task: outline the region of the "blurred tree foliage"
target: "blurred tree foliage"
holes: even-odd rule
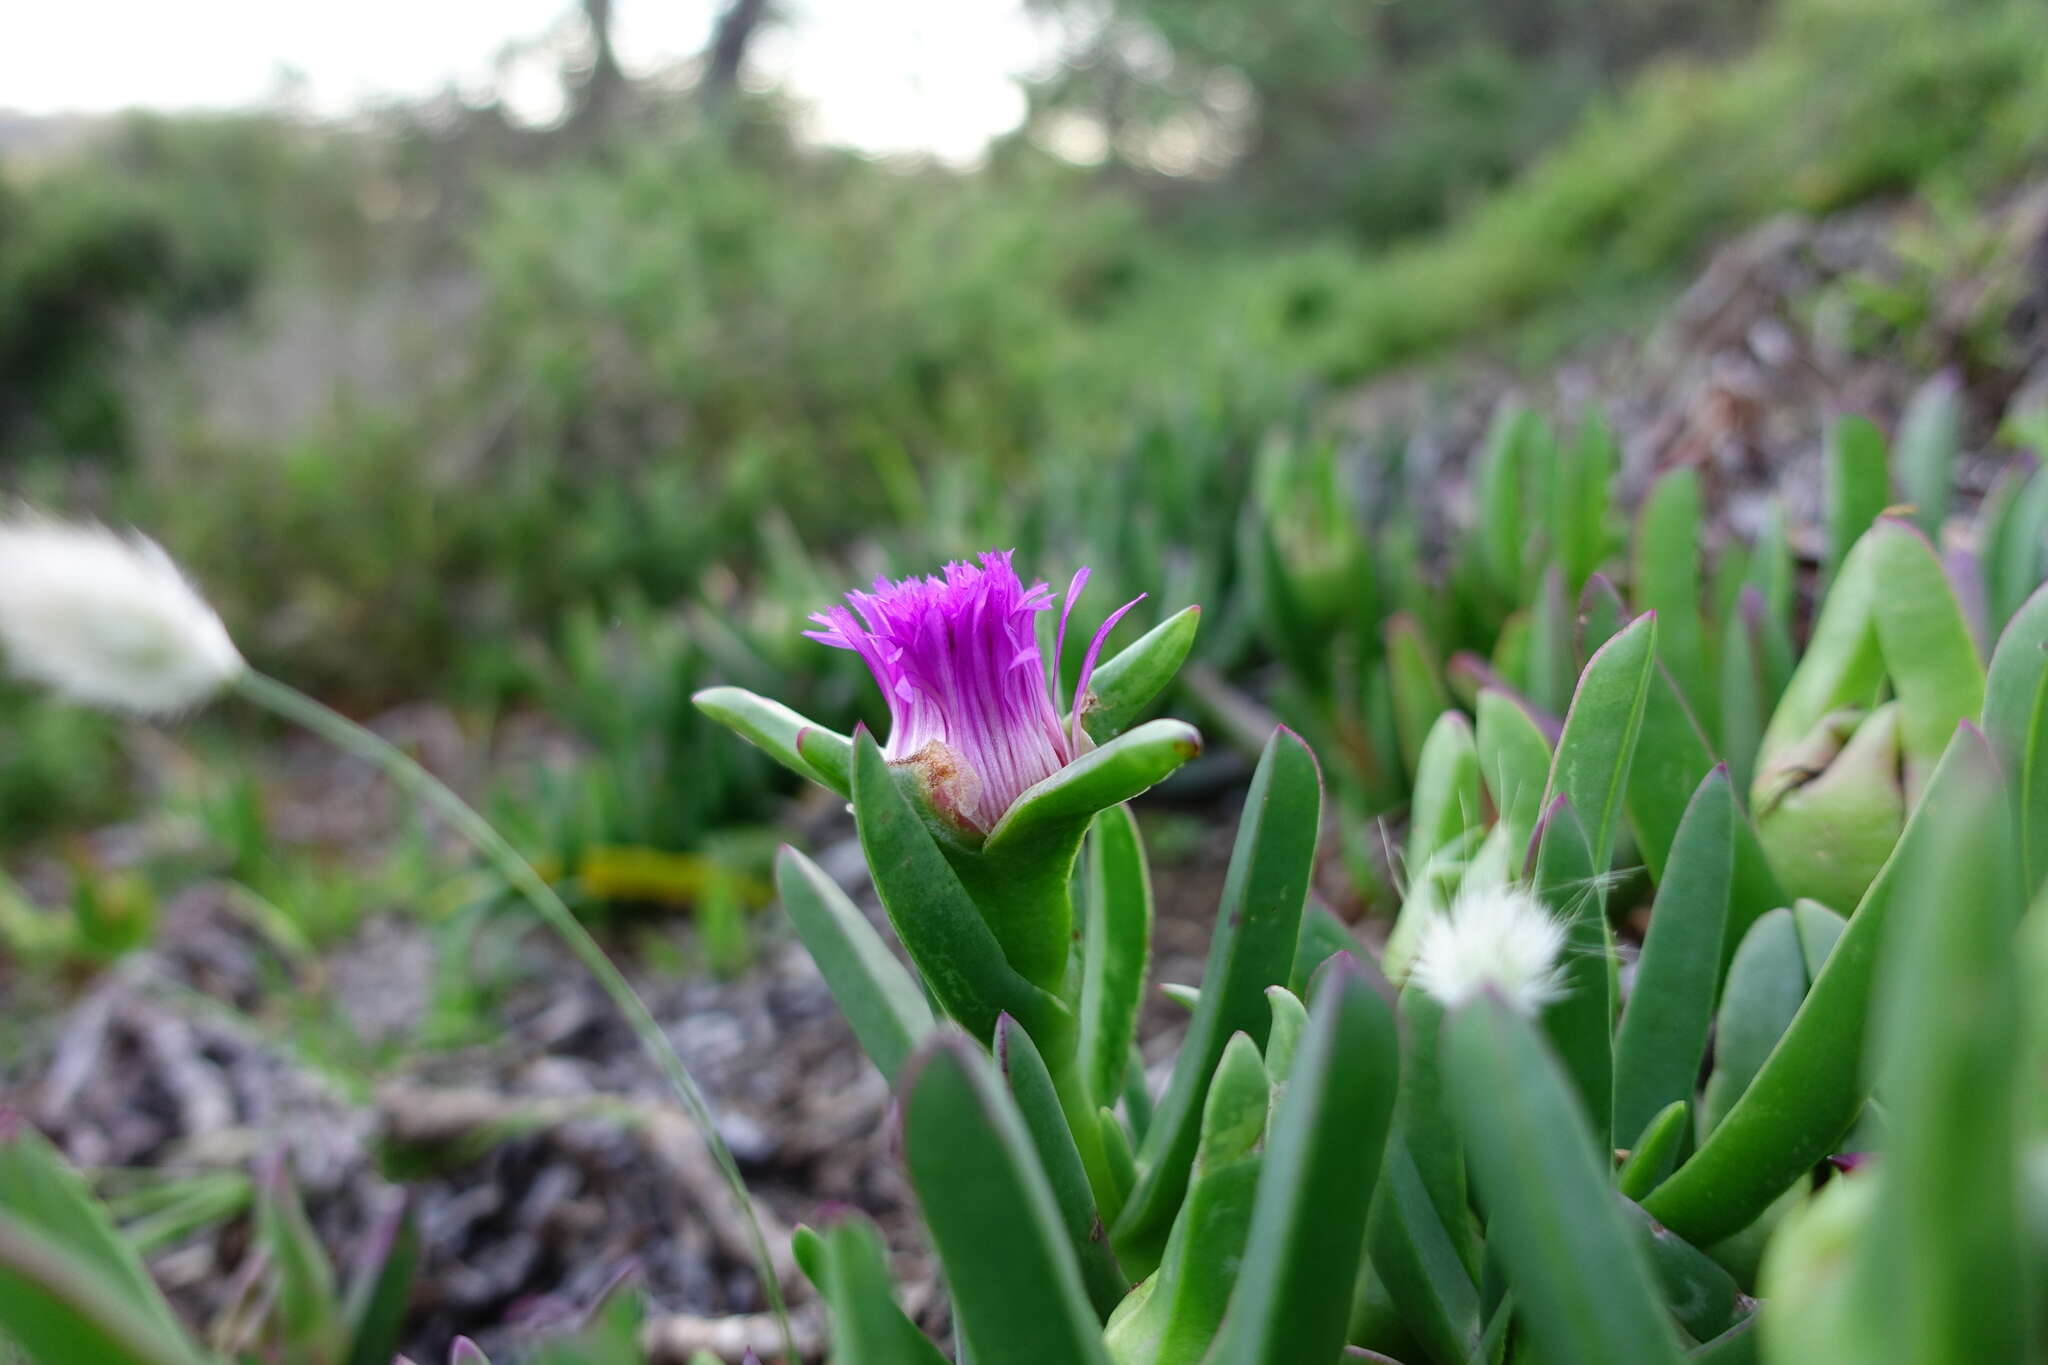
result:
[[[145,523],[194,565],[256,655],[340,696],[390,700],[468,676],[516,677],[514,641],[625,590],[662,604],[759,572],[769,520],[807,546],[851,553],[879,531],[940,556],[1113,509],[1163,555],[1217,541],[1208,513],[1159,490],[1237,488],[1244,452],[1318,390],[1474,341],[1501,349],[1523,328],[1615,295],[1659,290],[1720,236],[1783,209],[1816,211],[1941,183],[1968,199],[2038,167],[2048,150],[2048,32],[2037,0],[1456,0],[1433,6],[1360,0],[1042,0],[1068,24],[1069,58],[1033,88],[1029,122],[972,170],[866,158],[804,142],[799,113],[782,98],[677,79],[613,84],[596,0],[567,13],[561,123],[527,127],[501,105],[443,97],[338,128],[282,115],[125,120],[67,159],[0,168],[0,483],[48,502]],[[727,2],[732,23],[772,21],[775,8]]]
[[[1217,181],[1213,191],[1173,196],[1195,217],[1267,231],[1336,231],[1371,242],[1433,228],[1520,170],[1569,127],[1580,111],[1655,57],[1677,51],[1720,56],[1753,42],[1771,11],[1769,0],[1452,0],[1429,4],[1365,0],[1033,0],[1036,8],[1067,20],[1073,44],[1069,62],[1035,92],[1037,128],[1061,143],[1081,130],[1123,169],[1179,177],[1193,170]]]

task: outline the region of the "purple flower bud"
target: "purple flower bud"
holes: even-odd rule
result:
[[[1026,588],[1011,565],[1011,551],[980,554],[979,567],[959,561],[946,565],[943,578],[877,579],[872,592],[848,592],[849,607],[835,607],[812,617],[822,628],[805,634],[825,644],[854,651],[866,662],[888,702],[892,721],[883,756],[919,769],[936,807],[965,826],[986,834],[1021,793],[1084,753],[1088,743],[1079,721],[1093,669],[1108,632],[1143,595],[1113,612],[1097,631],[1085,654],[1071,716],[1062,719],[1053,696],[1068,617],[1089,573],[1077,572],[1067,591],[1049,677],[1038,643],[1036,614],[1052,607],[1052,591],[1042,580]]]

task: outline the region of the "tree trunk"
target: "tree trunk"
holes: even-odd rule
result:
[[[746,50],[767,14],[767,0],[731,0],[717,23],[709,50],[700,89],[703,103],[714,111],[726,104],[736,89]]]

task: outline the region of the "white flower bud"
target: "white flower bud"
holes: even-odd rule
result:
[[[1459,896],[1448,910],[1424,922],[1409,981],[1452,1009],[1490,991],[1517,1011],[1530,1017],[1562,996],[1566,987],[1558,963],[1566,941],[1566,927],[1532,894],[1520,888],[1498,886]]]
[[[150,716],[174,715],[201,705],[242,673],[246,666],[221,621],[158,546],[140,535],[123,537],[103,527],[68,524],[21,512],[0,520],[0,651],[14,675],[49,686],[74,701]]]

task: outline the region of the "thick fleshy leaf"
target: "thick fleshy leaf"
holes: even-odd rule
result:
[[[1984,710],[1985,733],[2009,777],[2021,834],[2020,851],[2028,889],[2038,888],[2048,876],[2048,588],[2036,591],[2015,614],[1998,642],[1988,674]]]
[[[1735,1280],[1717,1263],[1658,1224],[1636,1204],[1623,1198],[1618,1202],[1648,1260],[1672,1317],[1695,1340],[1710,1340],[1732,1327],[1741,1311],[1742,1298]]]
[[[1522,601],[1524,588],[1521,576],[1527,543],[1526,494],[1529,447],[1537,438],[1540,419],[1526,407],[1511,401],[1497,408],[1471,473],[1475,522],[1472,535],[1488,584],[1497,595],[1510,602]]]
[[[149,1331],[168,1340],[182,1340],[177,1319],[138,1256],[115,1227],[104,1206],[93,1198],[84,1180],[41,1135],[15,1115],[0,1111],[0,1209],[21,1232],[45,1240],[80,1263],[97,1285],[127,1304],[134,1317]]]
[[[1526,693],[1533,704],[1553,714],[1563,709],[1569,702],[1576,675],[1573,640],[1575,623],[1562,569],[1554,562],[1545,572],[1531,609],[1529,642],[1525,683]]]
[[[1104,1319],[1131,1288],[1112,1256],[1092,1184],[1053,1078],[1030,1036],[1006,1015],[998,1022],[993,1047],[996,1062],[1038,1156],[1092,1303]],[[1092,1124],[1096,1115],[1090,1109],[1084,1119]]]
[[[1559,470],[1551,503],[1550,532],[1556,539],[1555,556],[1564,569],[1567,588],[1575,589],[1597,571],[1612,548],[1613,495],[1611,486],[1620,466],[1620,449],[1611,428],[1597,411],[1584,415],[1575,443],[1560,452]]]
[[[1367,1243],[1372,1266],[1385,1285],[1403,1327],[1422,1344],[1432,1360],[1463,1362],[1475,1351],[1481,1331],[1479,1294],[1469,1269],[1424,1185],[1409,1146],[1390,1138],[1384,1161],[1379,1194],[1371,1211]]]
[[[2029,471],[2011,470],[2002,476],[1985,502],[1982,517],[1984,528],[1980,568],[1984,581],[1987,617],[1993,631],[2002,629],[2043,582],[2044,544],[2048,544],[2048,477],[2038,468]]]
[[[1927,380],[1908,400],[1898,428],[1895,456],[1901,490],[1914,511],[1915,524],[1929,537],[1939,537],[1952,497],[1954,460],[1960,443],[1961,407],[1960,379],[1947,370]]]
[[[1264,989],[1286,983],[1293,962],[1314,861],[1321,810],[1321,778],[1311,751],[1297,736],[1283,728],[1268,741],[1248,793],[1222,895],[1198,1005],[1139,1153],[1140,1180],[1115,1229],[1115,1247],[1126,1269],[1141,1274],[1156,1264],[1183,1193],[1199,1135],[1200,1114],[1207,1084],[1231,1035],[1243,1031],[1262,1045],[1271,1019]]]
[[[1717,993],[1734,858],[1735,801],[1726,769],[1717,769],[1702,782],[1673,843],[1668,873],[1657,893],[1635,981],[1615,1042],[1614,1133],[1624,1135],[1639,1132],[1668,1104],[1691,1099],[1709,1036]]]
[[[1825,487],[1827,547],[1822,584],[1831,584],[1838,576],[1853,546],[1892,502],[1884,434],[1868,419],[1857,414],[1839,418],[1828,431],[1825,460]]]
[[[1479,692],[1476,710],[1476,742],[1482,778],[1499,816],[1500,823],[1508,828],[1507,843],[1516,850],[1526,848],[1542,810],[1543,796],[1553,756],[1548,739],[1523,707],[1501,690],[1489,688]]]
[[[1685,1100],[1677,1100],[1668,1105],[1648,1122],[1630,1149],[1616,1177],[1616,1189],[1627,1198],[1639,1201],[1675,1167],[1684,1150],[1691,1111],[1691,1105]]]
[[[1088,697],[1082,700],[1082,727],[1091,738],[1101,744],[1123,731],[1172,680],[1190,653],[1200,623],[1201,607],[1189,605],[1098,665],[1092,676]]]
[[[1650,1214],[1696,1245],[1710,1244],[1741,1230],[1796,1180],[1831,1151],[1853,1122],[1866,1094],[1862,1063],[1869,999],[1878,956],[1896,903],[1899,866],[1923,855],[1922,848],[1941,834],[1926,814],[1956,793],[1996,780],[1996,763],[1981,733],[1966,725],[1960,729],[1930,780],[1926,796],[1906,828],[1897,850],[1866,894],[1789,1027],[1763,1067],[1697,1152],[1644,1202]]]
[[[1902,752],[1902,703],[1888,702],[1867,714],[1851,711],[1835,713],[1804,743],[1780,754],[1776,774],[1782,781],[1767,799],[1760,795],[1771,778],[1759,777],[1758,836],[1783,887],[1794,896],[1809,897],[1843,910],[1853,909],[1895,847],[1910,807],[1906,778],[1912,768]]]
[[[798,1260],[830,1310],[833,1326],[833,1360],[839,1365],[946,1365],[943,1353],[915,1327],[896,1304],[885,1249],[877,1227],[863,1215],[849,1212],[819,1230],[799,1226],[793,1239]]]
[[[1012,968],[1000,941],[985,921],[903,789],[896,782],[872,737],[863,730],[856,738],[854,807],[859,835],[876,887],[898,936],[939,1006],[965,1027],[991,1037],[999,1015],[1006,1012],[1020,1019],[1046,1049],[1061,1053],[1074,1046],[1073,1020],[1065,1005]]]
[[[1766,629],[1761,596],[1747,584],[1723,624],[1719,669],[1719,707],[1721,747],[1737,792],[1747,793],[1754,774],[1755,759],[1770,707],[1776,702],[1764,673],[1762,632]]]
[[[1267,1139],[1244,1261],[1219,1338],[1206,1359],[1209,1365],[1280,1365],[1333,1359],[1343,1348],[1351,1297],[1364,1249],[1362,1234],[1395,1101],[1399,1063],[1392,1009],[1358,969],[1340,965],[1321,974],[1310,1005],[1310,1021]]]
[[[1054,1360],[1082,1365],[1108,1365],[1099,1327],[1055,1200],[1022,1120],[985,1054],[964,1035],[941,1029],[906,1064],[900,1082],[904,1163],[949,1289],[957,1324],[977,1365],[1040,1365]]]
[[[989,833],[981,853],[990,858],[1032,847],[1049,836],[1063,836],[1067,829],[1138,795],[1171,774],[1201,751],[1201,735],[1191,726],[1176,720],[1155,720],[1119,735],[1026,790],[1009,808]]]
[[[1484,816],[1478,753],[1471,725],[1459,711],[1445,711],[1436,719],[1423,746],[1415,777],[1405,858],[1410,877],[1416,875],[1440,850],[1463,843],[1468,833],[1480,825]]]
[[[1132,1052],[1148,966],[1154,912],[1149,870],[1136,822],[1128,809],[1119,805],[1095,817],[1086,848],[1086,887],[1082,990],[1079,1014],[1080,1054],[1089,1095],[1097,1105],[1112,1105],[1123,1088],[1123,1077]]]
[[[1385,625],[1387,665],[1391,681],[1395,728],[1405,771],[1416,772],[1425,739],[1437,717],[1451,706],[1439,658],[1423,628],[1407,613],[1396,613]]]
[[[1249,1036],[1237,1033],[1227,1044],[1205,1099],[1197,1155],[1192,1165],[1186,1197],[1175,1219],[1159,1270],[1138,1287],[1113,1316],[1104,1337],[1116,1365],[1198,1365],[1221,1323],[1241,1265],[1252,1218],[1260,1160],[1272,1095],[1268,1072]]]
[[[1303,915],[1294,963],[1286,987],[1298,995],[1305,992],[1309,981],[1317,969],[1338,952],[1362,955],[1365,951],[1359,939],[1329,907],[1312,897]]]
[[[1860,1252],[1867,1243],[1876,1181],[1858,1178],[1831,1180],[1814,1195],[1790,1208],[1773,1235],[1762,1261],[1758,1282],[1769,1309],[1754,1315],[1767,1361],[1819,1365],[1858,1365],[1891,1359],[1883,1315],[1873,1312],[1860,1294]]]
[[[1606,1143],[1612,1113],[1614,996],[1615,963],[1602,892],[1582,827],[1568,801],[1560,797],[1547,813],[1538,833],[1534,889],[1568,929],[1561,970],[1564,992],[1542,1011],[1543,1026]]]
[[[1780,793],[1771,771],[1782,753],[1814,732],[1830,714],[1848,708],[1867,708],[1875,701],[1886,676],[1874,615],[1879,588],[1876,574],[1877,542],[1867,535],[1849,551],[1823,601],[1807,649],[1773,712],[1760,748],[1757,783],[1752,795],[1752,809],[1760,825]]]
[[[1698,787],[1717,761],[1704,731],[1667,669],[1660,665],[1654,669],[1647,688],[1640,737],[1629,770],[1623,808],[1637,848],[1653,880],[1661,884],[1674,837]]]
[[[2030,1239],[2021,1228],[2024,1177],[2020,1095],[2036,1079],[2022,1067],[2023,987],[2013,943],[2025,900],[2003,793],[1992,779],[1980,785],[1953,784],[1924,816],[1931,828],[1900,869],[1896,912],[1881,955],[1873,1025],[1876,1081],[1889,1116],[1885,1153],[1876,1172],[1879,1188],[1863,1250],[1862,1300],[1897,1360],[2018,1361],[2036,1359],[2038,1316],[2030,1292]]]
[[[821,726],[784,705],[741,688],[722,686],[701,690],[691,698],[700,711],[729,728],[802,777],[848,796],[852,793],[849,770],[828,771],[838,753],[850,754],[851,741],[845,736]],[[808,732],[815,731],[812,756],[801,753],[800,745]]]
[[[1760,1070],[1804,1000],[1810,977],[1792,909],[1781,907],[1761,916],[1745,933],[1728,973],[1718,1016],[1713,1069],[1705,1091],[1704,1129],[1715,1127]]]
[[[933,1026],[933,1015],[924,995],[863,914],[826,873],[798,851],[785,845],[776,856],[776,882],[785,910],[864,1051],[887,1080],[893,1081],[900,1065]]]
[[[1608,866],[1630,766],[1636,747],[1655,659],[1658,625],[1654,616],[1643,616],[1632,622],[1599,650],[1586,667],[1566,718],[1545,794],[1546,808],[1560,794],[1569,800],[1584,829],[1593,870],[1603,873]]]
[[[197,1365],[205,1359],[176,1327],[165,1327],[154,1321],[151,1306],[126,1297],[119,1280],[85,1250],[63,1243],[9,1209],[0,1209],[0,1340],[19,1347],[35,1365]]]
[[[1977,719],[1984,705],[1985,673],[1966,615],[1934,549],[1912,526],[1893,518],[1882,518],[1871,534],[1875,544],[1874,570],[1882,587],[1876,600],[1875,621],[1885,664],[1900,705],[1901,744],[1908,762],[1908,796],[1918,796],[1918,784],[1949,742],[1959,721]]]
[[[1442,1004],[1426,992],[1413,988],[1402,991],[1397,1005],[1402,1037],[1402,1077],[1392,1141],[1406,1149],[1442,1226],[1470,1277],[1476,1281],[1480,1264],[1480,1249],[1470,1214],[1464,1157],[1445,1091],[1440,1041],[1444,1010]]]
[[[1449,1087],[1487,1223],[1488,1251],[1499,1257],[1515,1295],[1518,1315],[1543,1359],[1582,1365],[1672,1365],[1682,1356],[1641,1247],[1630,1234],[1597,1155],[1604,1149],[1558,1064],[1533,1027],[1495,998],[1482,998],[1453,1013],[1445,1022]]]
[[[1613,583],[1604,575],[1595,573],[1587,582],[1580,596],[1578,615],[1577,657],[1582,670],[1594,654],[1620,631],[1630,618],[1626,604]]]
[[[1266,995],[1271,1015],[1271,1022],[1263,1056],[1267,1071],[1276,1088],[1284,1086],[1290,1077],[1296,1054],[1308,1024],[1307,1010],[1299,997],[1283,986],[1267,987]]]
[[[1648,493],[1639,516],[1635,537],[1633,605],[1638,613],[1654,613],[1657,620],[1656,658],[1668,669],[1690,707],[1703,724],[1712,725],[1714,718],[1701,609],[1702,597],[1699,565],[1702,513],[1698,472],[1689,466],[1674,469],[1657,480]]]

